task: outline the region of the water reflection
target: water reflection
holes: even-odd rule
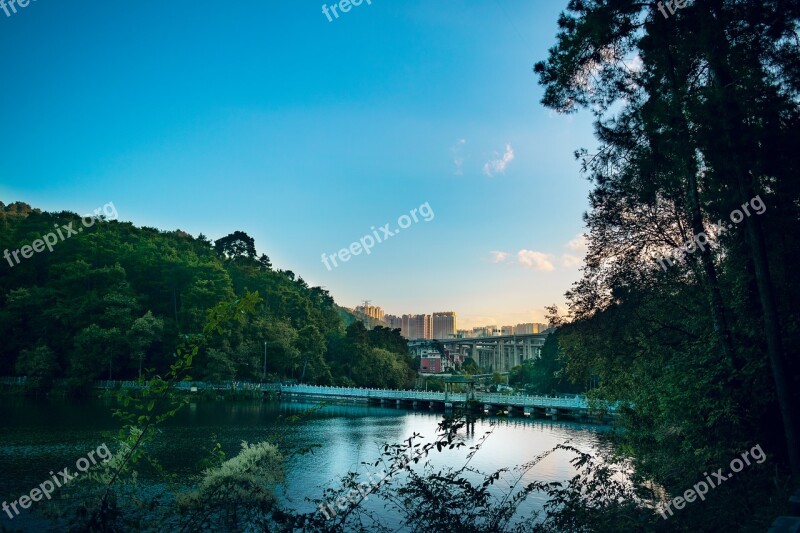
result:
[[[237,453],[242,441],[256,442],[282,436],[288,450],[317,445],[312,454],[289,457],[286,466],[288,479],[283,495],[287,503],[307,511],[313,508],[305,499],[321,496],[323,489],[334,484],[348,471],[355,471],[366,480],[369,472],[363,463],[373,463],[380,456],[383,443],[400,443],[415,433],[422,434],[424,443],[433,440],[444,413],[357,404],[320,405],[300,402],[213,402],[198,401],[190,404],[164,426],[150,449],[163,465],[190,485],[200,470],[199,464],[216,442],[220,442],[228,457]],[[15,499],[45,478],[48,471],[68,465],[106,440],[105,432],[114,431],[119,424],[110,414],[112,403],[104,401],[73,402],[11,399],[0,405],[0,486],[0,498]],[[571,422],[501,416],[478,419],[462,430],[460,438],[470,446],[480,441],[487,432],[492,432],[470,465],[486,473],[505,467],[521,464],[567,440],[581,450],[592,451],[598,446],[598,434],[604,427]],[[574,473],[569,463],[570,454],[557,451],[525,475],[525,480],[564,480]],[[461,467],[468,451],[455,449],[433,454],[431,460],[436,467]],[[160,480],[145,471],[142,482],[157,485]],[[533,510],[543,503],[535,497],[527,505]],[[298,415],[301,419],[293,424],[288,418]],[[23,527],[15,519],[15,527]]]

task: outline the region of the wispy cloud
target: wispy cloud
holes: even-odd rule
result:
[[[466,139],[459,139],[455,145],[451,148],[451,152],[453,157],[453,162],[455,166],[454,175],[463,175],[463,165],[464,159],[462,153],[462,148],[466,143]]]
[[[514,158],[514,152],[510,144],[506,144],[505,151],[502,156],[495,151],[495,158],[485,163],[483,170],[487,176],[491,177],[499,173],[504,173],[507,166]]]
[[[543,271],[547,272],[555,270],[555,268],[552,261],[553,259],[552,255],[536,251],[523,249],[517,253],[518,262],[525,268],[531,268],[538,271]]]
[[[567,242],[564,246],[573,252],[573,254],[567,253],[562,255],[561,260],[562,266],[566,268],[575,268],[582,265],[584,257],[588,251],[588,243],[584,234],[577,234],[574,238]]]
[[[497,251],[491,251],[490,253],[492,256],[492,262],[494,263],[498,263],[505,262],[509,256],[509,252]]]
[[[582,259],[576,256],[569,254],[563,254],[561,259],[561,263],[563,267],[568,268],[576,268],[582,264]]]
[[[585,254],[588,250],[588,243],[586,238],[584,234],[579,234],[565,244],[565,247],[575,252]]]
[[[527,269],[531,269],[542,272],[550,272],[556,270],[556,263],[566,269],[574,269],[582,265],[588,250],[588,244],[584,234],[579,234],[563,245],[571,252],[561,254],[559,259],[555,254],[535,250],[521,249],[516,253],[516,261],[511,260],[511,254],[503,251],[491,251],[492,263],[502,263],[517,264]]]

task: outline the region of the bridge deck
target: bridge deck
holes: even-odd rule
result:
[[[238,391],[247,390],[267,392],[274,392],[315,397],[346,398],[357,398],[379,400],[424,401],[442,403],[466,403],[469,399],[467,393],[361,388],[332,387],[308,385],[283,385],[276,383],[260,383],[231,381],[222,383],[180,382],[175,387],[181,390],[229,390]],[[472,397],[473,401],[484,404],[524,408],[529,407],[570,410],[590,410],[590,404],[584,396],[566,397],[556,397],[521,395],[510,395],[476,392]],[[109,389],[117,388],[128,389],[137,389],[147,385],[132,381],[96,381],[93,387]],[[24,385],[27,380],[24,376],[15,378],[0,378],[0,384]],[[591,406],[602,407],[609,412],[616,412],[617,405]]]
[[[468,393],[438,392],[407,390],[331,387],[307,385],[281,386],[281,393],[328,397],[351,397],[355,398],[418,401],[429,401],[463,403],[468,401]],[[571,398],[519,395],[506,395],[494,393],[474,393],[474,400],[483,404],[506,405],[521,407],[562,408],[571,409],[589,409],[589,403],[585,397],[578,396]],[[607,406],[608,411],[614,411],[616,406]]]

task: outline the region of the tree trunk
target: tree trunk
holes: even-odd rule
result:
[[[684,108],[683,93],[675,72],[674,63],[668,42],[664,42],[664,51],[667,69],[674,100],[681,103],[672,117],[676,122],[678,136],[686,141],[680,143],[681,151],[678,155],[682,164],[687,181],[686,191],[687,195],[687,208],[693,235],[707,235],[703,220],[697,178],[698,168],[689,143],[689,130]],[[719,284],[718,274],[713,259],[711,248],[704,246],[699,252],[699,260],[705,273],[705,285],[715,333],[724,358],[733,369],[739,368],[735,354],[731,333]],[[662,20],[661,29],[663,35],[670,35],[664,25]]]

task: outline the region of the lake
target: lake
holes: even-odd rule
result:
[[[252,443],[268,440],[277,433],[282,434],[286,444],[296,448],[318,445],[311,454],[290,457],[286,463],[286,482],[280,496],[286,505],[306,511],[315,507],[304,498],[321,497],[324,488],[336,485],[341,476],[352,470],[365,480],[370,472],[361,462],[374,462],[380,455],[383,443],[399,443],[415,433],[423,435],[426,442],[434,439],[442,413],[354,404],[325,406],[300,422],[288,423],[286,417],[303,413],[318,404],[295,402],[268,402],[198,401],[188,405],[166,424],[150,449],[163,465],[190,486],[193,478],[201,469],[198,465],[218,441],[229,458],[237,453],[243,440]],[[104,435],[119,428],[119,422],[111,416],[111,400],[33,400],[25,398],[2,398],[0,415],[0,498],[11,502],[49,478],[49,472],[74,467],[77,460],[106,442],[113,451],[112,441]],[[467,446],[473,446],[489,429],[494,431],[470,464],[485,473],[523,463],[565,441],[584,451],[593,451],[602,446],[599,437],[606,427],[565,421],[501,417],[490,417],[476,422],[473,430],[459,432]],[[562,481],[574,474],[567,452],[559,451],[546,458],[529,472],[523,480]],[[37,503],[11,521],[4,512],[0,517],[0,526],[40,530],[44,525],[34,514]],[[436,466],[462,466],[468,450],[447,450],[430,456]],[[534,493],[520,510],[526,513],[540,508],[544,501]],[[151,473],[143,475],[142,484],[161,487],[161,481]],[[396,523],[398,517],[383,510],[385,523]]]

